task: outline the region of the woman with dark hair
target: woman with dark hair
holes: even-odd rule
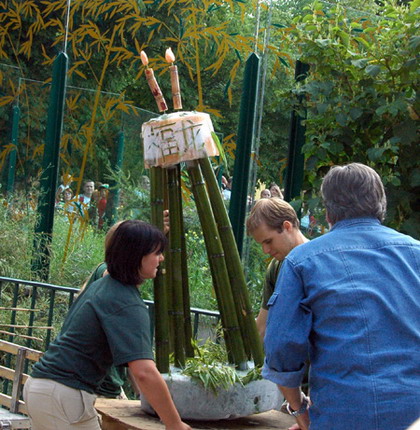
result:
[[[127,365],[137,384],[168,430],[191,430],[190,426],[182,422],[169,393],[168,389],[153,360],[148,309],[140,297],[138,287],[144,280],[154,278],[163,259],[162,253],[167,241],[165,235],[155,227],[139,220],[129,220],[121,223],[106,243],[105,259],[109,274],[93,283],[79,295],[69,312],[59,335],[51,344],[39,362],[35,364],[32,375],[25,384],[24,395],[33,430],[60,430],[75,429],[100,430],[97,413],[94,407],[95,390],[112,365]]]

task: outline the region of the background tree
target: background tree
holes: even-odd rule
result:
[[[367,14],[355,17],[353,9],[350,14],[340,6],[330,8],[320,2],[306,9],[306,14],[295,18],[290,27],[278,31],[290,45],[299,48],[299,59],[311,66],[309,77],[304,83],[291,91],[291,95],[303,95],[308,113],[306,124],[306,143],[303,149],[306,161],[304,189],[308,192],[310,208],[314,210],[319,206],[319,190],[322,177],[331,165],[358,161],[374,167],[383,178],[389,200],[387,223],[416,237],[420,237],[419,200],[419,160],[416,150],[419,142],[418,137],[419,102],[418,95],[419,76],[417,66],[419,51],[418,21],[419,1],[413,1],[409,7],[387,2],[378,11],[378,15]]]

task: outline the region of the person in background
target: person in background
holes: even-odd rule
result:
[[[95,391],[112,365],[127,365],[135,381],[168,430],[192,430],[180,418],[167,387],[153,360],[149,316],[147,308],[140,296],[138,288],[144,280],[154,278],[163,259],[162,253],[167,242],[165,235],[156,227],[138,220],[129,220],[121,223],[112,235],[106,247],[105,260],[109,274],[97,280],[80,294],[70,309],[59,335],[49,346],[46,352],[34,368],[24,387],[24,395],[33,430],[64,430],[71,429],[100,430],[97,413],[94,407]]]
[[[82,204],[86,209],[89,205],[91,201],[92,196],[95,190],[95,182],[89,179],[83,183],[83,193],[78,195],[76,199],[78,203]]]
[[[251,210],[250,214],[246,221],[247,233],[252,236],[255,241],[260,244],[264,253],[270,255],[272,259],[267,269],[263,293],[263,297],[261,307],[256,321],[258,330],[262,340],[264,339],[268,310],[267,302],[273,293],[278,274],[283,260],[292,249],[308,241],[299,229],[299,221],[296,212],[290,204],[283,200],[275,197],[268,199],[261,199],[257,201]]]
[[[98,193],[95,189],[95,182],[89,179],[84,182],[83,187],[83,193],[78,195],[75,203],[79,211],[79,215],[82,217],[85,222],[88,222],[92,225],[97,226],[97,218],[98,216],[97,211],[97,207]]]
[[[98,229],[102,230],[103,228],[108,197],[109,189],[109,185],[107,184],[101,184],[98,189],[98,194],[99,192],[97,205],[98,217]]]
[[[353,163],[347,165],[332,167],[323,179],[321,192],[330,229],[328,233],[293,249],[283,262],[274,293],[268,303],[269,310],[265,340],[266,357],[263,372],[264,377],[278,384],[288,402],[288,410],[296,419],[302,430],[310,428],[342,430],[405,429],[420,416],[420,355],[420,241],[381,225],[386,213],[386,197],[382,182],[375,170],[363,164]],[[311,401],[299,389],[309,353],[311,366],[309,385]]]
[[[233,178],[231,177],[230,176],[227,180],[227,182],[225,187],[222,192],[222,193],[224,200],[230,200],[231,197],[232,183]]]
[[[276,183],[271,183],[269,188],[270,194],[271,192],[271,197],[277,197],[281,199],[283,199],[284,198],[280,188]]]
[[[62,194],[66,189],[70,187],[73,181],[73,179],[72,175],[68,174],[63,174],[61,178],[62,183],[59,186],[56,191],[56,195],[55,199],[57,204],[61,201],[62,195]]]
[[[260,198],[271,198],[271,193],[269,189],[265,189],[263,190],[262,190],[260,194]]]
[[[73,201],[74,193],[72,189],[68,188],[64,190],[63,195],[64,207],[63,205],[64,213],[65,214],[71,214],[77,211],[74,203]]]

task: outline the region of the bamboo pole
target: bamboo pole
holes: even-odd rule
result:
[[[226,210],[220,190],[209,159],[203,158],[198,161],[201,168],[207,185],[211,203],[224,251],[232,293],[235,298],[235,307],[239,322],[241,326],[241,332],[245,343],[246,339],[256,366],[262,366],[264,361],[264,353],[261,340],[256,325],[250,301],[243,269],[233,233],[229,217]]]
[[[170,293],[172,297],[172,305],[169,311],[170,323],[173,331],[174,347],[174,358],[176,366],[181,367],[185,366],[185,346],[186,342],[185,338],[184,325],[183,295],[181,261],[181,237],[182,233],[181,228],[181,214],[182,208],[179,204],[179,199],[180,185],[178,179],[178,172],[176,167],[167,169],[168,180],[167,184],[169,204],[170,221],[169,242],[169,252],[171,256],[169,276],[170,284]]]
[[[183,212],[181,209],[180,213],[181,217],[181,263],[182,279],[183,301],[184,323],[185,341],[186,339],[185,348],[186,356],[192,358],[194,357],[195,353],[192,343],[193,336],[191,316],[190,294],[188,273],[187,254],[187,247],[185,235],[185,230]],[[181,175],[181,169],[179,164],[177,170],[179,186],[178,198],[180,207],[182,208],[182,198]]]
[[[246,356],[235,309],[234,301],[231,290],[229,287],[229,279],[223,249],[217,228],[204,180],[197,160],[187,162],[188,173],[191,179],[192,189],[203,232],[209,260],[217,300],[222,322],[227,351],[234,364],[240,368],[246,369]]]
[[[158,370],[162,373],[167,373],[169,370],[169,331],[167,293],[166,285],[165,266],[163,261],[159,267],[157,274],[154,280],[155,332],[156,358],[156,363]],[[152,167],[150,171],[151,181],[151,220],[154,225],[163,230],[163,212],[164,208],[163,201],[163,169],[159,167]]]

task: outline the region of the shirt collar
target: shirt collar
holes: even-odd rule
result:
[[[353,218],[341,220],[334,224],[330,231],[337,229],[344,228],[356,225],[379,225],[381,224],[379,220],[379,219],[372,217],[362,217],[360,218]]]

